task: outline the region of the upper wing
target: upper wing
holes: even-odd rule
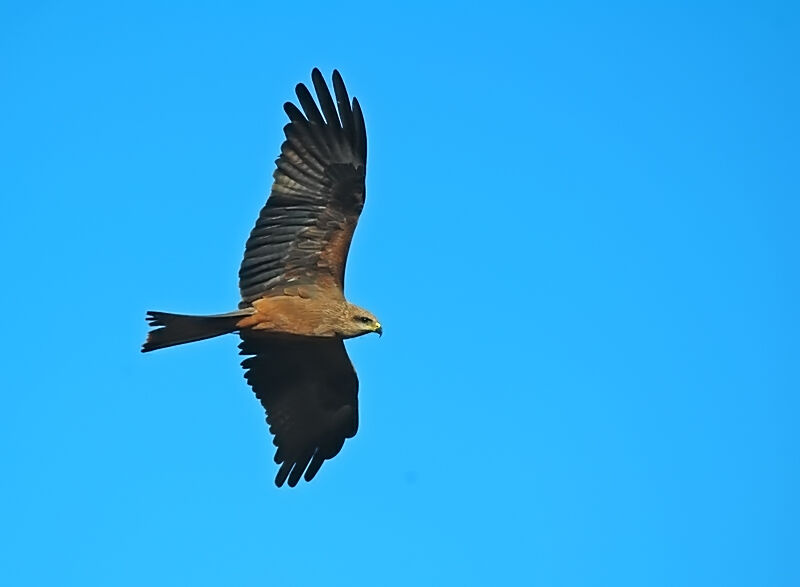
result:
[[[242,362],[246,379],[267,412],[267,421],[277,449],[274,462],[281,464],[274,483],[280,487],[288,479],[289,486],[294,487],[303,475],[308,482],[314,477],[325,460],[332,458],[340,451],[346,438],[354,437],[358,427],[358,379],[341,340],[304,340],[300,338],[278,340],[252,334],[242,334],[241,355],[253,355]]]
[[[302,111],[289,101],[283,106],[291,121],[284,127],[286,138],[281,147],[271,193],[246,244],[246,249],[239,273],[239,286],[244,306],[271,291],[279,291],[290,285],[312,284],[343,289],[345,264],[353,233],[365,200],[366,134],[363,115],[357,99],[350,101],[339,71],[332,72],[335,103],[320,71],[315,68],[311,75],[321,112],[305,85],[297,84],[296,91]]]

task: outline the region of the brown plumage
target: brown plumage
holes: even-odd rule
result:
[[[346,439],[355,435],[358,425],[358,381],[342,340],[373,332],[382,334],[382,326],[372,314],[346,301],[343,292],[346,260],[357,221],[365,201],[366,133],[362,111],[356,98],[350,101],[339,71],[333,71],[333,97],[318,69],[312,70],[312,80],[319,106],[303,83],[295,87],[300,108],[289,102],[283,105],[290,121],[284,128],[285,137],[277,163],[271,193],[249,237],[239,273],[240,309],[220,316],[191,316],[149,311],[151,330],[141,350],[145,352],[238,331],[241,338],[241,355],[252,355],[243,361],[245,377],[265,409],[276,448],[275,462],[280,465],[275,482],[295,486],[302,476],[310,482],[324,461],[337,455]]]

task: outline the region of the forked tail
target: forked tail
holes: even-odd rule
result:
[[[238,321],[252,313],[252,310],[240,310],[232,313],[218,315],[204,316],[185,315],[151,311],[147,312],[147,319],[151,327],[157,327],[148,333],[147,339],[142,347],[142,353],[177,345],[211,338],[236,331]]]

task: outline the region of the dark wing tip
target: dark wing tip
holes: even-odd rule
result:
[[[288,483],[290,487],[295,487],[303,476],[303,474],[312,458],[314,453],[313,451],[309,451],[308,453],[302,454],[295,463],[291,473],[288,479]]]
[[[275,483],[277,487],[282,487],[285,482],[290,487],[295,487],[303,477],[309,482],[316,474],[325,460],[316,449],[312,450],[308,450],[304,453],[297,454],[297,458],[292,458],[284,459],[279,448],[275,459],[277,463],[280,463],[280,467],[275,479]]]
[[[367,160],[367,138],[364,118],[363,113],[357,98],[352,98],[352,106],[354,122],[355,144],[356,152],[365,165]]]
[[[324,126],[325,122],[315,101],[311,93],[305,84],[300,83],[295,86],[296,94],[305,115],[309,122]]]
[[[281,466],[278,471],[275,478],[275,485],[278,487],[282,487],[286,480],[292,468],[292,462],[285,461]]]
[[[318,451],[313,457],[305,472],[304,478],[306,482],[310,482],[315,476],[321,467],[325,460]]]
[[[353,113],[349,97],[343,80],[337,69],[333,72],[333,87],[342,127],[348,140],[352,143],[355,143],[355,129],[353,119]]]
[[[312,81],[317,97],[319,104],[328,126],[335,128],[341,128],[340,120],[334,102],[327,84],[323,76],[316,67],[312,73]]]
[[[298,103],[285,102],[283,108],[291,122],[306,128],[314,145],[309,147],[314,155],[324,163],[328,159],[342,160],[354,155],[362,165],[366,165],[367,141],[364,117],[358,100],[354,98],[350,99],[342,77],[338,69],[332,71],[332,91],[318,67],[312,70],[312,84],[298,83],[295,87]],[[316,94],[316,99],[312,92],[312,88]]]
[[[300,110],[293,102],[286,101],[283,106],[285,112],[289,118],[293,122],[307,122],[307,120],[303,114]]]
[[[334,70],[332,77],[333,87],[338,99],[341,93],[346,98],[347,95],[344,82],[342,77],[338,70]],[[346,105],[349,107],[349,104]]]

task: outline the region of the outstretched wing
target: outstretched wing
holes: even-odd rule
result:
[[[340,74],[335,70],[332,75],[335,102],[320,71],[315,68],[312,72],[312,80],[317,96],[319,107],[304,84],[297,84],[296,91],[302,111],[289,101],[283,106],[291,121],[284,127],[286,138],[281,147],[270,195],[249,237],[239,273],[239,283],[243,307],[258,298],[273,292],[282,293],[287,286],[314,285],[342,290],[346,260],[354,230],[365,200],[366,134],[363,115],[357,99],[350,101]]]
[[[355,436],[358,426],[358,379],[341,340],[271,339],[267,337],[243,333],[240,347],[242,355],[253,355],[242,362],[246,379],[265,409],[269,426],[276,448],[275,461],[280,467],[274,482],[280,487],[288,480],[289,486],[294,487],[303,475],[307,482],[314,477],[325,460],[337,455],[346,439]]]

